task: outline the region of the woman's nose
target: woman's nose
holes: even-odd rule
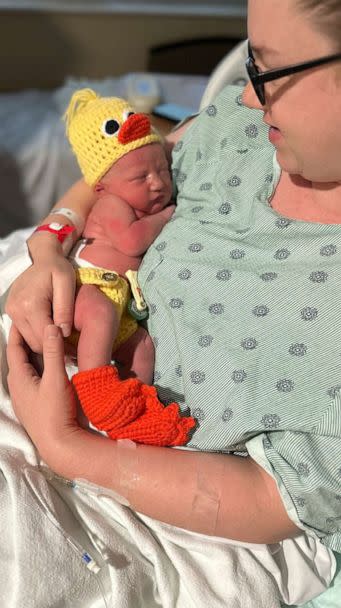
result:
[[[250,81],[245,87],[242,94],[242,101],[245,106],[254,109],[264,109],[264,107],[260,102]]]

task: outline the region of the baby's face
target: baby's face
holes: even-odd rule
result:
[[[144,146],[128,153],[116,162],[100,181],[105,193],[118,196],[124,200],[135,209],[147,214],[152,214],[156,213],[166,206],[170,200],[172,191],[171,179],[168,164],[163,147],[157,143],[152,143]]]

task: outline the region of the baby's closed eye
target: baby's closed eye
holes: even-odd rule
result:
[[[142,174],[138,174],[132,177],[130,181],[134,182],[135,181],[142,181],[146,179],[147,178],[147,174],[145,173],[140,173]]]

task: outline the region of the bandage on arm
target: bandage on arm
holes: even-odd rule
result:
[[[178,494],[178,490],[174,487],[174,498],[171,502],[174,516],[178,521],[177,526],[190,530],[198,528],[203,532],[209,535],[216,535],[217,525],[220,507],[221,495],[221,484],[214,483],[202,468],[195,468],[190,486],[182,490],[190,492],[189,501],[187,505],[187,514],[180,500],[180,512],[176,514],[178,500],[174,499]],[[117,445],[117,456],[118,476],[122,494],[133,497],[141,483],[148,483],[151,492],[155,491],[158,495],[157,481],[150,476],[146,477],[146,472],[139,457],[141,453],[137,444],[128,440],[118,440]],[[223,475],[224,463],[220,462],[218,466],[221,469],[219,475]],[[154,518],[163,520],[167,520],[167,514],[162,518],[155,513]],[[167,475],[161,479],[163,484],[168,483]],[[161,509],[159,504],[157,510]]]

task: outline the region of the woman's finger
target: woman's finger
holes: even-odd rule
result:
[[[44,331],[47,326],[53,323],[52,316],[52,311],[50,299],[46,298],[37,300],[34,310],[30,316],[28,320],[30,327],[30,336],[33,336],[32,343],[37,347],[33,349],[31,342],[29,342],[30,347],[36,352],[42,353],[43,349],[43,341]]]
[[[26,319],[22,319],[19,321],[15,322],[16,328],[19,333],[23,338],[24,342],[28,345],[33,352],[42,352],[42,340],[39,341],[32,329],[31,324]]]
[[[7,349],[7,357],[8,365],[10,369],[17,370],[27,363],[29,363],[28,355],[23,337],[22,336],[15,325],[12,324],[9,334]]]
[[[35,369],[29,361],[26,343],[16,327],[12,324],[10,331],[7,349],[7,358],[9,370],[8,379],[8,384],[12,386],[12,381],[17,384],[20,383],[21,388],[27,381],[31,382],[33,377],[36,381],[39,377]]]
[[[64,337],[68,337],[71,333],[73,323],[75,292],[75,277],[73,272],[67,274],[63,273],[53,274],[53,322],[61,328]]]
[[[64,359],[64,342],[60,328],[55,325],[50,324],[44,329],[43,349],[44,371],[42,377],[42,379],[45,385],[49,384],[53,387],[57,387],[61,380],[64,386],[67,377]]]
[[[19,332],[32,351],[42,353],[43,330],[46,325],[52,323],[51,312],[51,303],[35,299],[33,303],[28,303],[25,299],[18,296],[13,305],[12,301],[7,301],[5,310],[16,326]]]

